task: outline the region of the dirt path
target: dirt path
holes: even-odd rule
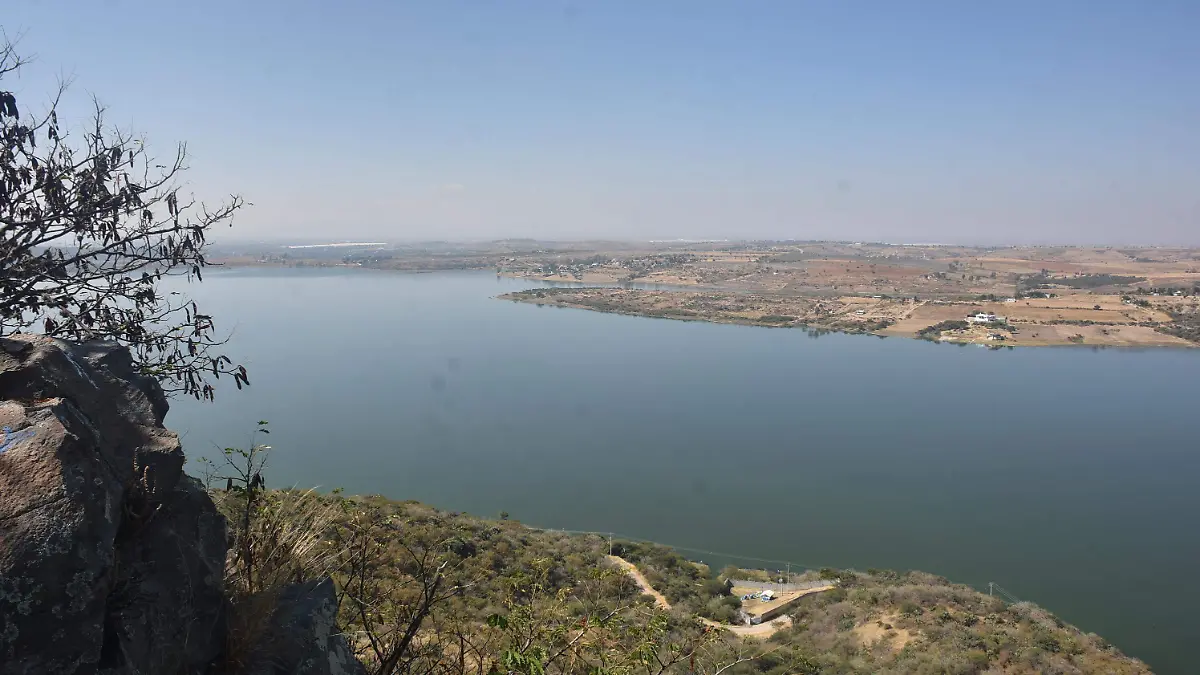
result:
[[[635,565],[617,556],[610,555],[606,557],[610,560],[609,561],[624,569],[635,581],[645,594],[651,595],[655,599],[655,603],[659,606],[665,609],[670,609],[671,605],[663,595],[653,588],[641,572],[637,569]]]
[[[740,637],[752,637],[765,638],[784,628],[789,627],[792,623],[791,616],[783,616],[772,621],[750,626],[722,624],[707,618],[698,617],[701,622],[709,626],[726,630]],[[652,587],[642,573],[637,569],[635,565],[617,556],[609,555],[608,560],[624,570],[632,577],[644,593],[653,597],[657,606],[666,609],[670,609],[671,605],[663,595]],[[797,597],[831,589],[835,586],[831,585],[802,591]]]

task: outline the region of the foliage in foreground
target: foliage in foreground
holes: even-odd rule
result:
[[[26,64],[0,29],[0,334],[35,331],[73,341],[114,340],[129,348],[140,371],[160,381],[166,390],[209,400],[214,396],[213,380],[230,374],[239,389],[248,382],[246,370],[217,351],[225,341],[216,335],[213,319],[177,293],[164,293],[159,286],[164,277],[179,276],[200,281],[205,265],[206,238],[213,228],[228,223],[245,202],[239,196],[210,209],[180,190],[188,153],[181,144],[169,158],[153,157],[142,139],[108,125],[100,105],[76,137],[67,121],[60,123],[57,107],[66,85],[53,96],[47,110],[38,115],[21,108],[15,94],[5,89]]]
[[[804,657],[773,646],[743,643],[701,624],[691,613],[657,609],[628,576],[605,561],[606,540],[537,531],[509,521],[489,521],[380,498],[319,495],[310,491],[266,490],[261,478],[268,446],[256,444],[247,450],[228,448],[224,465],[208,472],[214,501],[230,521],[234,539],[229,551],[226,584],[231,611],[228,651],[219,673],[247,673],[272,660],[269,626],[275,598],[287,584],[328,574],[337,584],[341,624],[353,650],[372,675],[498,673],[594,673],[633,674],[752,672],[736,669],[770,652],[789,664]]]

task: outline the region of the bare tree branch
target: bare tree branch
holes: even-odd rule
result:
[[[4,77],[18,72],[25,63],[10,40],[0,39],[0,335],[31,330],[71,340],[109,339],[129,346],[141,371],[159,380],[168,392],[181,392],[199,399],[213,399],[213,381],[230,374],[238,388],[250,383],[245,369],[217,351],[226,341],[218,336],[213,318],[179,295],[160,292],[159,283],[168,276],[202,281],[208,233],[216,226],[229,223],[246,202],[236,195],[212,210],[180,194],[180,177],[186,169],[187,146],[180,144],[170,160],[162,164],[148,153],[145,141],[105,124],[105,109],[96,101],[91,120],[79,141],[71,143],[56,114],[67,83],[60,84],[43,115],[22,114],[14,94],[2,88]]]

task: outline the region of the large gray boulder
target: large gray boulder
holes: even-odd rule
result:
[[[333,581],[326,579],[291,585],[282,590],[268,629],[272,654],[267,663],[256,670],[255,675],[365,675],[365,669],[352,655],[344,637],[339,631],[336,623],[338,606]]]
[[[177,436],[161,427],[168,403],[158,383],[135,374],[128,351],[108,342],[75,345],[39,336],[11,336],[0,340],[0,675],[72,675],[90,673],[202,673],[221,653],[224,641],[222,581],[226,548],[225,523],[202,487],[182,473],[184,459]]]
[[[169,406],[160,385],[136,372],[128,351],[113,343],[72,344],[39,336],[0,337],[0,675],[216,675],[233,666],[226,651],[228,604],[222,589],[227,549],[226,523],[201,485],[183,472],[184,457],[177,436],[161,426]],[[358,675],[363,672],[336,626],[337,604],[332,582],[327,579],[268,592],[273,608],[261,643],[240,645],[264,665],[250,668],[265,675]]]

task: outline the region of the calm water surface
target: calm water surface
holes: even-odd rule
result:
[[[272,483],[341,487],[491,516],[505,510],[524,522],[543,526],[616,532],[682,546],[820,566],[920,569],[985,588],[990,580],[1109,640],[1164,673],[1191,673],[1200,597],[1200,453],[1197,445],[1200,350],[1121,351],[1068,348],[993,351],[869,336],[828,335],[815,339],[804,332],[629,317],[492,300],[493,295],[534,285],[481,272],[411,275],[349,270],[250,270],[226,270],[187,290],[233,334],[230,352],[251,370],[252,389],[222,389],[216,404],[177,403],[168,418],[192,458],[215,455],[217,446],[247,443],[256,420],[271,421]]]

